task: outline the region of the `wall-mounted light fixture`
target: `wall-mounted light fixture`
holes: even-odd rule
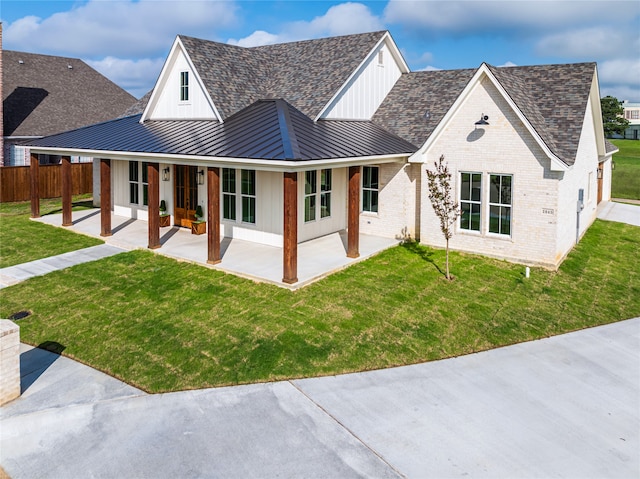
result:
[[[488,121],[487,121],[489,117],[483,113],[482,113],[479,121],[475,122],[475,125],[478,126],[478,125],[482,126],[489,125]]]
[[[204,184],[204,180],[205,176],[204,170],[199,170],[198,173],[198,183],[199,185],[203,185]]]
[[[162,170],[162,180],[165,181],[169,181],[170,177],[170,169],[171,168],[167,167]]]

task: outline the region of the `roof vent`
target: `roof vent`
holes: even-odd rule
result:
[[[69,64],[68,67],[68,69],[73,69],[73,66]]]
[[[24,64],[24,61],[23,60],[19,60],[18,63],[20,64]]]
[[[427,120],[429,120],[431,115],[430,112],[430,110],[427,110],[424,114],[424,118]]]

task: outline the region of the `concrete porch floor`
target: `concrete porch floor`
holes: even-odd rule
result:
[[[207,265],[207,235],[193,235],[190,230],[173,226],[160,229],[160,241],[162,247],[151,251],[175,259],[191,262],[260,282],[266,282],[294,290],[318,280],[397,244],[399,240],[360,234],[360,258],[353,259],[346,256],[346,232],[335,233],[298,244],[298,282],[292,285],[282,283],[283,269],[283,248],[223,237],[221,244],[221,262],[216,265]],[[93,209],[72,212],[72,226],[66,227],[73,231],[102,239],[108,244],[128,250],[146,249],[148,244],[148,222],[115,215],[111,215],[112,237],[100,237],[100,209]],[[35,220],[62,228],[62,214],[50,214]]]

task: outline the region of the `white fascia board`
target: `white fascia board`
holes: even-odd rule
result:
[[[597,69],[597,65],[594,70],[594,74],[590,91],[590,100],[597,147],[599,157],[607,156],[606,150],[605,139],[600,98],[599,83]]]
[[[434,143],[447,126],[451,119],[464,103],[467,98],[480,82],[483,76],[487,76],[535,140],[551,161],[550,168],[553,171],[566,171],[571,168],[552,152],[525,116],[489,69],[486,63],[482,63],[472,78],[465,87],[452,106],[448,111],[421,148],[409,158],[409,162],[414,163],[424,163],[424,154]]]
[[[406,73],[411,72],[403,57],[392,38],[389,32],[387,31],[371,50],[356,69],[352,72],[340,88],[336,92],[326,104],[314,120],[315,121],[320,120],[333,103],[335,99],[341,95],[349,85],[351,81],[364,67],[364,66],[374,54],[374,53],[382,43],[386,43],[393,57],[398,64],[402,73]]]
[[[185,48],[179,36],[177,36],[162,69],[154,88],[151,96],[139,121],[141,123],[147,120],[157,101],[157,99],[160,94],[159,90],[163,88],[166,83],[166,78],[173,63],[172,61],[178,54],[178,48],[186,59],[190,69],[194,74],[197,82],[204,93],[210,106],[219,122],[223,124],[223,120],[209,93]]]
[[[34,153],[79,156],[87,156],[99,159],[106,159],[130,161],[142,161],[154,163],[182,164],[187,165],[201,165],[205,163],[213,167],[239,167],[267,171],[285,171],[290,172],[321,168],[332,168],[391,163],[402,163],[407,161],[409,155],[388,155],[310,160],[277,160],[200,156],[111,151],[78,149],[70,149],[39,147],[30,149]]]

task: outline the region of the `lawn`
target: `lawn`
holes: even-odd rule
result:
[[[634,140],[609,140],[621,150],[613,156],[615,167],[612,173],[612,197],[615,198],[640,200],[640,141]]]
[[[640,228],[597,220],[557,272],[533,268],[530,279],[525,279],[523,266],[461,253],[451,253],[453,282],[447,282],[438,269],[444,263],[444,252],[412,244],[398,246],[295,292],[247,280],[139,250],[35,278],[3,290],[0,313],[3,318],[24,310],[33,314],[19,321],[22,341],[35,345],[48,344],[68,355],[151,393],[324,375],[381,368],[445,358],[640,316],[640,270],[637,265],[637,254],[640,249]]]
[[[0,203],[0,268],[11,266],[103,243],[103,241],[78,234],[59,228],[29,220],[30,212],[30,202],[16,202],[14,203]],[[41,215],[61,213],[61,199],[41,199],[40,206]],[[91,196],[81,195],[73,198],[73,210],[80,210],[92,207]]]

